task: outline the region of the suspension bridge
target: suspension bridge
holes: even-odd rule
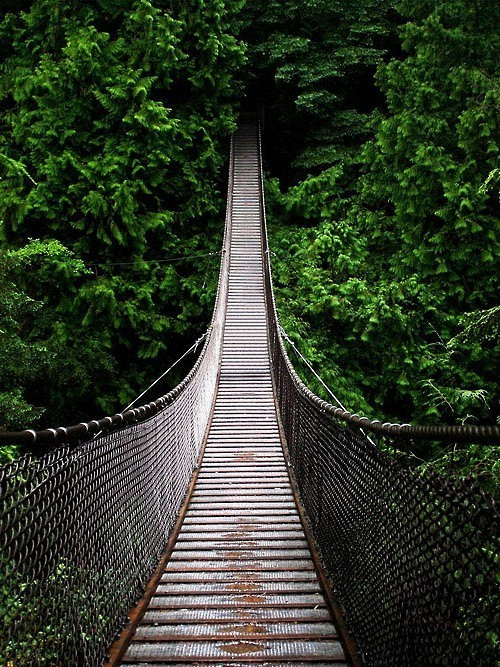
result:
[[[140,407],[94,421],[56,429],[0,434],[0,441],[57,447],[40,457],[28,455],[1,468],[0,665],[217,665],[494,665],[496,658],[494,622],[499,607],[496,587],[497,517],[493,500],[468,483],[417,471],[401,455],[414,441],[423,439],[445,443],[500,443],[500,429],[493,427],[412,426],[375,422],[329,404],[312,394],[297,376],[286,353],[275,308],[266,231],[259,130],[243,123],[232,138],[226,223],[217,296],[211,326],[198,360],[186,378],[170,393]]]

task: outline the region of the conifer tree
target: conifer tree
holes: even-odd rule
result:
[[[44,413],[44,388],[51,379],[60,375],[64,364],[54,348],[48,332],[52,319],[47,307],[51,293],[57,297],[57,302],[73,295],[66,292],[72,283],[82,279],[88,271],[80,260],[75,259],[69,251],[56,241],[43,242],[31,241],[22,247],[14,250],[0,250],[0,429],[15,430],[35,422]],[[30,297],[27,292],[33,277],[46,295],[45,304]],[[106,364],[101,361],[101,369]],[[10,449],[11,454],[18,450]]]
[[[494,186],[497,175],[496,111],[499,102],[495,60],[498,40],[498,8],[487,0],[474,3],[435,0],[424,3],[399,2],[403,55],[378,68],[377,81],[386,98],[387,110],[373,118],[374,137],[357,157],[366,173],[343,198],[337,179],[305,179],[284,197],[273,187],[272,202],[295,215],[295,243],[290,244],[290,230],[275,232],[277,255],[276,270],[283,283],[284,323],[307,339],[304,351],[316,362],[347,405],[374,416],[384,414],[400,421],[494,421],[497,410],[494,370],[499,352],[494,333],[498,328],[496,264],[498,257]]]
[[[355,4],[339,0],[287,0],[274,2],[253,2],[245,8],[248,24],[246,36],[250,44],[250,80],[255,79],[251,92],[258,95],[266,105],[266,121],[273,139],[273,161],[283,169],[281,175],[288,184],[310,175],[316,176],[333,165],[346,168],[355,157],[360,144],[370,135],[369,118],[379,98],[372,76],[390,44],[390,35],[393,29],[390,19],[390,3],[386,0],[364,0]],[[276,163],[276,151],[284,162]]]
[[[416,355],[412,379],[423,382],[428,408],[440,417],[453,418],[482,414],[486,397],[494,415],[497,410],[493,369],[499,351],[486,331],[471,330],[470,324],[498,305],[497,263],[499,255],[494,179],[498,165],[498,94],[497,59],[499,10],[496,3],[485,0],[475,3],[441,0],[417,4],[406,1],[400,3],[400,10],[408,21],[401,29],[402,44],[407,56],[378,69],[378,83],[387,97],[388,115],[379,123],[376,140],[367,145],[364,158],[369,170],[362,184],[363,209],[357,214],[366,216],[366,234],[374,240],[369,251],[380,257],[388,280],[407,286],[403,310],[407,318],[418,322],[414,333],[422,351]],[[425,345],[436,351],[430,355],[424,352]]]
[[[6,247],[22,247],[27,238],[58,240],[94,271],[92,276],[74,287],[72,300],[50,298],[54,325],[51,337],[53,348],[58,348],[66,369],[51,388],[47,397],[50,417],[65,420],[78,418],[79,405],[85,414],[97,410],[92,397],[99,396],[98,410],[114,411],[158,372],[157,362],[165,363],[185,335],[191,340],[208,321],[218,264],[210,258],[201,271],[196,259],[162,264],[165,259],[204,254],[217,249],[222,232],[224,143],[235,122],[234,77],[243,58],[243,48],[232,34],[233,16],[242,3],[237,0],[101,0],[92,3],[69,0],[36,0],[4,15],[0,27],[0,113],[2,117],[0,203]],[[94,364],[80,363],[92,356],[114,359],[116,373],[100,373]],[[66,393],[83,366],[80,397],[69,404]],[[32,282],[28,294],[36,300],[49,298]],[[203,283],[207,273],[214,275],[207,295]]]

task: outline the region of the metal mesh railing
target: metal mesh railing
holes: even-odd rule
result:
[[[339,423],[300,392],[279,350],[275,348],[274,360],[282,422],[297,484],[324,566],[330,577],[339,601],[343,605],[347,624],[357,642],[363,661],[369,666],[406,665],[494,665],[498,649],[494,632],[498,609],[498,590],[495,578],[498,570],[498,521],[493,501],[466,483],[447,480],[430,472],[424,473],[398,462],[369,442],[359,429]]]
[[[28,455],[1,470],[2,578],[0,582],[0,665],[100,665],[111,640],[125,619],[127,610],[141,595],[165,547],[197,458],[203,427],[202,418],[195,427],[196,433],[185,427],[192,416],[192,401],[203,398],[194,382],[179,399],[148,420],[108,434],[74,447],[61,447],[37,460]]]
[[[358,648],[362,663],[373,667],[388,667],[444,665],[493,666],[498,658],[498,516],[493,499],[465,481],[451,481],[429,471],[424,473],[389,455],[385,448],[408,449],[408,439],[429,439],[448,442],[500,442],[500,429],[493,427],[434,427],[381,424],[334,407],[311,393],[299,379],[289,360],[284,347],[275,308],[270,266],[267,260],[265,271],[273,375],[282,425],[295,478],[322,561],[329,576],[346,624]],[[381,449],[368,439],[365,433],[379,441]],[[265,228],[264,205],[262,201],[263,224]]]
[[[209,335],[195,366],[183,382],[167,395],[145,406],[96,421],[65,428],[0,435],[2,443],[25,441],[37,444],[60,443],[59,447],[38,458],[30,454],[0,468],[0,667],[81,665],[87,667],[101,665],[112,641],[127,619],[127,612],[141,596],[164,550],[198,460],[209,419],[217,382],[227,297],[229,252],[223,251],[217,298]],[[226,240],[229,233],[232,190],[229,186]],[[232,150],[229,182],[233,174]]]

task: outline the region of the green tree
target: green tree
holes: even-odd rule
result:
[[[26,238],[57,239],[94,271],[82,282],[67,274],[69,298],[50,295],[51,314],[59,324],[61,349],[70,351],[55,383],[49,386],[50,419],[65,420],[79,418],[95,410],[114,411],[129,400],[171,357],[207,324],[218,266],[214,258],[189,259],[218,249],[223,217],[222,182],[226,137],[234,127],[236,90],[234,76],[243,59],[243,48],[231,33],[235,14],[242,2],[209,1],[111,0],[83,3],[72,0],[36,0],[19,11],[5,14],[1,23],[0,112],[3,128],[1,140],[0,218],[4,220],[6,248],[22,247]],[[94,366],[101,357],[105,371],[87,383],[76,380],[87,365]],[[47,283],[31,294],[36,301],[46,297]],[[114,360],[115,370],[112,374],[107,360]]]
[[[408,2],[401,2],[400,10],[409,20],[401,29],[403,47],[408,55],[404,60],[396,60],[379,69],[378,81],[387,98],[389,113],[379,124],[375,141],[367,145],[364,156],[369,170],[362,184],[363,207],[358,213],[366,218],[366,231],[373,241],[373,252],[384,257],[383,265],[392,282],[419,286],[406,292],[405,314],[414,321],[414,338],[420,348],[430,347],[432,354],[417,353],[412,371],[412,379],[440,387],[443,395],[455,391],[458,399],[448,404],[458,416],[466,417],[468,410],[481,415],[480,390],[485,390],[492,401],[495,382],[491,369],[498,349],[477,337],[460,335],[470,318],[497,305],[497,287],[495,265],[498,255],[497,222],[492,179],[498,158],[496,111],[499,91],[496,69],[499,11],[495,3],[482,0],[476,3],[438,1],[416,5]]]
[[[386,98],[387,109],[373,116],[374,137],[357,154],[365,174],[353,181],[350,193],[339,184],[338,163],[317,177],[304,179],[281,199],[274,186],[274,199],[289,216],[295,243],[284,243],[285,230],[275,232],[277,277],[284,283],[282,302],[285,322],[307,339],[307,351],[350,408],[403,421],[453,421],[495,419],[496,409],[494,369],[499,347],[484,326],[471,326],[472,322],[490,323],[497,312],[495,266],[498,250],[495,228],[494,182],[497,177],[496,110],[498,106],[498,80],[495,75],[499,12],[493,2],[436,1],[424,3],[399,2],[403,55],[378,68],[377,81]]]
[[[391,44],[391,35],[394,30],[390,15],[391,3],[386,0],[364,0],[355,4],[341,0],[274,0],[249,3],[245,9],[248,25],[245,35],[250,45],[250,92],[262,100],[266,108],[266,124],[273,139],[272,162],[280,171],[280,176],[285,183],[292,184],[308,176],[318,176],[325,170],[337,170],[337,189],[352,188],[352,163],[359,161],[359,145],[370,136],[369,124],[370,116],[380,97],[373,81],[373,73]]]
[[[89,273],[81,261],[74,258],[70,252],[55,240],[41,241],[32,241],[17,250],[0,250],[0,430],[13,430],[36,424],[47,406],[47,392],[43,389],[55,379],[66,363],[65,359],[71,353],[64,349],[59,338],[61,334],[61,323],[56,322],[47,307],[57,294],[57,300],[71,296],[67,294],[68,276],[76,281]],[[30,296],[34,283],[38,291],[46,288],[45,303]],[[15,449],[3,450],[0,456],[6,457],[15,453]],[[91,374],[87,368],[87,375]]]

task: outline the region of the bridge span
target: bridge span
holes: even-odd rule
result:
[[[187,660],[194,662],[219,661],[257,662],[324,661],[346,664],[346,659],[314,567],[293,494],[281,444],[273,391],[267,333],[260,198],[259,151],[255,126],[242,126],[234,137],[230,223],[228,231],[229,277],[219,380],[206,446],[194,490],[172,554],[123,659],[126,664]]]

